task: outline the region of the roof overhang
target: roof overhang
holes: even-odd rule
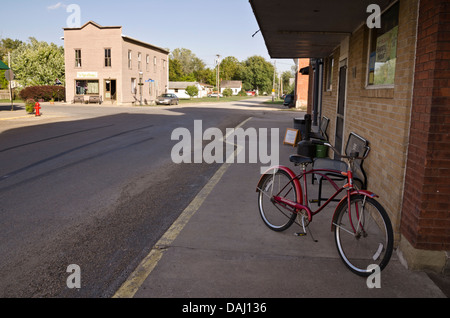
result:
[[[368,13],[367,9],[370,4],[379,4],[381,11],[397,0],[276,0],[249,0],[267,47],[269,55],[273,58],[319,58],[328,56],[346,37],[350,35],[366,21],[372,11]]]

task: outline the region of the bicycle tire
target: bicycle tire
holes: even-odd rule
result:
[[[262,177],[262,181],[258,193],[258,204],[261,217],[267,227],[274,231],[279,232],[287,230],[295,221],[297,214],[282,207],[278,204],[274,203],[272,199],[275,194],[295,202],[297,199],[297,191],[294,183],[288,173],[282,170],[274,170],[274,173],[267,173]],[[287,187],[283,190],[286,185]]]
[[[348,213],[348,199],[344,200],[337,208],[335,217],[333,221],[336,245],[340,256],[346,266],[354,273],[363,277],[369,277],[373,272],[373,267],[368,267],[374,265],[378,266],[381,272],[387,265],[391,257],[393,250],[393,242],[394,238],[393,234],[392,225],[388,215],[382,205],[374,199],[360,194],[350,196],[352,216],[350,220]],[[358,210],[359,218],[356,215]]]

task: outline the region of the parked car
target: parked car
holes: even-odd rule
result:
[[[176,95],[171,93],[167,93],[160,96],[156,99],[156,104],[159,105],[165,104],[166,105],[178,105],[179,103],[179,99]]]
[[[216,97],[217,99],[218,94],[216,93],[212,93],[207,96],[209,97]],[[221,98],[224,96],[221,94],[219,94],[219,97]]]
[[[283,105],[291,108],[295,106],[294,103],[294,95],[290,94],[289,94],[285,96]]]

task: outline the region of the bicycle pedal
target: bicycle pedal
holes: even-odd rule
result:
[[[293,234],[298,237],[308,236],[307,235],[307,233],[300,232]]]
[[[320,201],[317,199],[312,199],[308,201],[311,203],[317,203]]]

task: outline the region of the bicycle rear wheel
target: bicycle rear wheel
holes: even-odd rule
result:
[[[282,170],[273,171],[274,173],[268,173],[263,176],[261,185],[258,192],[258,203],[260,214],[264,222],[271,230],[279,232],[283,231],[289,228],[295,221],[297,214],[290,210],[283,207],[279,204],[274,202],[273,197],[278,196],[285,198],[294,202],[297,202],[297,192],[294,183],[288,173]]]
[[[338,207],[333,224],[335,227],[335,239],[338,251],[345,264],[350,270],[358,275],[365,277],[369,276],[372,272],[368,265],[377,265],[382,271],[389,262],[393,249],[393,232],[390,220],[384,208],[375,199],[361,195],[353,195],[351,198],[351,215],[349,215],[347,199]]]

